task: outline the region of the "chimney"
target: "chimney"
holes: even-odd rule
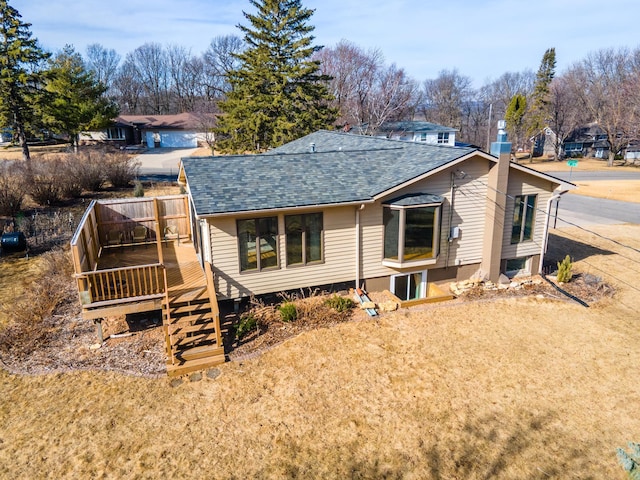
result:
[[[505,218],[511,149],[512,144],[507,140],[506,125],[505,120],[499,120],[498,125],[497,141],[491,143],[490,153],[497,158],[497,163],[491,166],[488,175],[487,197],[481,269],[489,280],[497,282],[500,275],[501,262],[505,223]]]

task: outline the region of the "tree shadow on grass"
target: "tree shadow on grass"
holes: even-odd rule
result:
[[[552,263],[554,266],[558,261],[562,261],[567,254],[569,255],[574,262],[598,255],[614,255],[617,253],[610,250],[602,249],[575,239],[551,233],[549,235],[547,252],[545,258],[545,263]]]

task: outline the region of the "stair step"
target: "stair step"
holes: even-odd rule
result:
[[[207,302],[206,304],[186,305],[177,307],[173,306],[170,307],[170,313],[172,316],[182,314],[189,313],[200,310],[206,310],[211,311],[211,305]]]
[[[217,355],[173,364],[167,364],[167,373],[169,377],[181,376],[193,372],[206,369],[223,363],[225,362],[225,357],[223,352]]]
[[[172,325],[181,324],[188,324],[198,322],[211,322],[215,318],[213,313],[210,311],[206,312],[202,312],[190,314],[185,314],[177,317],[172,316],[168,324]]]
[[[212,333],[195,335],[187,337],[175,339],[171,336],[170,341],[173,349],[174,349],[197,342],[204,342],[217,341],[217,332]]]
[[[220,355],[224,355],[224,349],[222,346],[212,345],[204,345],[206,346],[201,346],[184,349],[176,353],[174,357],[178,363],[182,362],[186,362],[198,359],[210,357],[214,357]]]
[[[207,305],[207,308],[200,307],[196,308],[193,307],[189,310],[185,308],[181,309],[177,311],[172,310],[168,313],[171,315],[171,318],[178,318],[185,317],[191,315],[201,315],[204,313],[211,313],[211,307]]]
[[[183,292],[169,292],[169,301],[171,305],[173,305],[191,302],[205,301],[209,301],[208,289],[204,288],[191,291]]]
[[[170,335],[174,335],[182,333],[186,333],[201,332],[208,330],[215,330],[216,327],[215,322],[205,322],[207,323],[187,324],[189,323],[181,324],[172,324],[168,326],[168,331]]]

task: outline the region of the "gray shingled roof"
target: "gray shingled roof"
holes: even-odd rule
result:
[[[379,194],[470,153],[476,149],[395,141],[326,131],[318,131],[262,155],[249,155],[182,158],[182,163],[197,214],[202,216],[239,212],[367,201]],[[311,143],[315,144],[315,152],[310,152]]]
[[[445,126],[424,121],[405,121],[401,122],[385,122],[376,130],[379,132],[415,132],[419,133],[428,132],[453,132],[458,131],[454,128]]]

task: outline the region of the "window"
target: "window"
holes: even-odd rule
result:
[[[427,142],[427,134],[425,133],[421,133],[419,139],[420,142]]]
[[[389,266],[398,266],[407,262],[415,262],[434,263],[438,253],[440,212],[442,197],[421,194],[417,196],[403,197],[384,206],[383,211],[384,235],[384,259]]]
[[[126,138],[125,133],[123,128],[117,127],[112,127],[107,130],[107,139],[112,140],[125,140]]]
[[[505,272],[507,276],[511,278],[517,276],[517,275],[530,274],[530,257],[521,257],[523,258],[508,259],[506,262]]]
[[[515,201],[513,218],[511,244],[515,244],[532,239],[534,218],[537,195],[520,195],[515,197]]]
[[[437,143],[440,144],[448,144],[449,142],[449,132],[439,132],[438,134],[438,138]]]
[[[267,217],[255,219],[238,220],[237,225],[240,260],[240,270],[243,271],[261,270],[278,266],[278,250],[277,246],[278,222],[277,217]]]
[[[415,273],[405,274],[392,276],[390,288],[391,292],[402,301],[412,300],[426,297],[426,272],[417,272]]]
[[[285,216],[286,244],[287,265],[303,265],[315,262],[321,262],[323,259],[322,239],[323,225],[323,217],[322,213],[291,215]]]
[[[582,151],[583,147],[583,143],[565,143],[564,146],[565,153]]]

